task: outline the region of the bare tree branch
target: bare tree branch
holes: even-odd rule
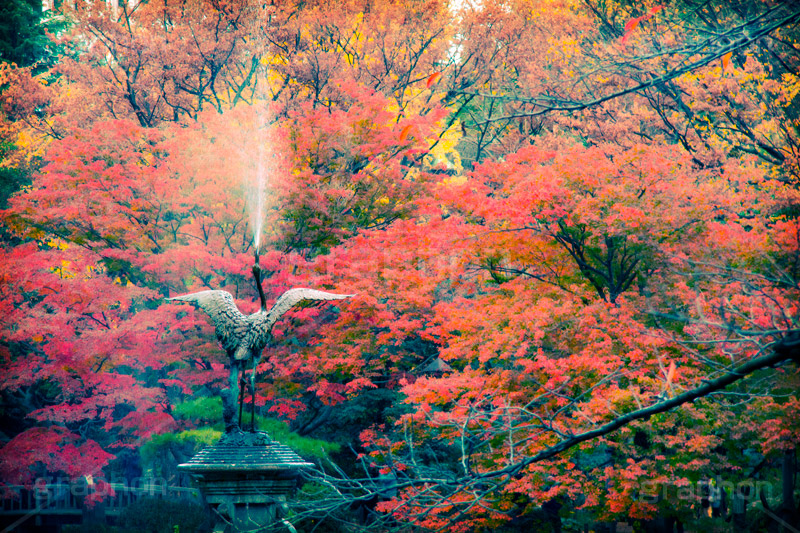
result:
[[[760,39],[768,36],[778,29],[800,22],[800,10],[789,9],[787,14],[756,27],[756,22],[775,12],[785,9],[784,5],[778,4],[755,19],[749,20],[722,33],[708,38],[698,44],[682,47],[659,53],[655,56],[637,58],[628,63],[635,63],[658,56],[665,57],[685,56],[686,58],[662,74],[637,83],[630,87],[588,100],[576,101],[545,95],[530,97],[508,94],[491,94],[469,91],[454,91],[454,93],[473,97],[478,96],[491,100],[501,100],[533,106],[533,110],[491,118],[486,121],[495,122],[504,120],[537,116],[557,111],[578,111],[587,109],[620,97],[666,83],[694,70],[705,66],[729,53],[748,47]],[[698,55],[702,55],[699,59],[689,60]]]

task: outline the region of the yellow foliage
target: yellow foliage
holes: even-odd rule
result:
[[[70,271],[69,268],[72,264],[71,261],[63,260],[62,259],[60,267],[55,267],[51,270],[57,274],[63,279],[70,279],[75,277],[74,272]]]
[[[782,102],[785,107],[790,106],[797,95],[800,91],[800,77],[791,73],[785,73],[782,79],[783,83],[782,98]]]
[[[65,241],[59,238],[52,238],[45,243],[51,248],[55,248],[59,250],[65,250],[69,248],[69,244]]]
[[[465,184],[467,181],[467,177],[460,173],[453,176],[444,179],[441,183],[446,186],[450,185],[459,186]]]
[[[456,120],[448,130],[443,133],[438,142],[432,149],[430,153],[431,160],[430,163],[435,164],[444,163],[450,168],[455,170],[459,175],[463,170],[463,168],[460,155],[456,149],[456,145],[460,139],[460,123]]]
[[[36,158],[42,158],[52,138],[42,135],[36,135],[34,130],[30,129],[20,129],[17,133],[16,143],[17,151],[17,157],[7,157],[0,165],[4,167],[12,167],[18,165],[18,157],[29,163]]]

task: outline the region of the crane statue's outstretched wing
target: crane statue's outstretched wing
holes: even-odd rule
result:
[[[354,294],[337,294],[306,288],[294,288],[283,293],[267,313],[266,328],[270,329],[275,322],[292,307],[303,300],[339,300],[355,296]]]
[[[240,342],[243,328],[247,328],[246,317],[239,310],[235,304],[232,295],[226,291],[220,290],[208,290],[184,295],[166,299],[168,301],[181,301],[195,304],[208,314],[214,324],[217,337],[227,352],[237,348]]]

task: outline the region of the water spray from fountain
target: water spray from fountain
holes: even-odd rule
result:
[[[247,180],[246,187],[251,226],[253,233],[254,264],[252,269],[261,301],[262,311],[266,310],[261,281],[261,269],[259,263],[266,206],[270,173],[274,170],[274,159],[269,132],[268,108],[264,106],[255,110],[257,114],[253,134],[253,140],[256,146],[254,175]],[[266,97],[261,100],[266,103]]]
[[[249,207],[253,232],[254,264],[252,269],[260,299],[262,312],[266,312],[266,306],[261,277],[261,269],[259,264],[261,241],[261,235],[263,230],[269,173],[274,162],[270,145],[269,128],[266,109],[258,111],[257,125],[253,136],[257,145],[257,150],[254,180],[251,184],[249,194]]]
[[[265,109],[258,112],[258,119],[254,134],[257,147],[255,174],[254,178],[248,185],[248,198],[251,226],[253,233],[253,240],[255,263],[258,264],[264,220],[268,181],[268,175],[270,171],[270,165],[272,158],[269,143],[267,111]]]

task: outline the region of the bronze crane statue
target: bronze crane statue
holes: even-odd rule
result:
[[[261,271],[257,262],[252,269],[258,289],[261,307],[259,311],[250,315],[245,315],[238,310],[231,294],[223,290],[208,290],[170,298],[166,300],[193,303],[208,314],[215,326],[215,334],[230,358],[231,365],[230,386],[230,397],[227,403],[223,395],[223,413],[227,432],[241,427],[243,391],[240,387],[244,382],[244,364],[249,360],[253,360],[253,369],[250,377],[251,393],[251,431],[255,431],[255,382],[256,368],[260,360],[264,348],[270,340],[272,327],[291,307],[304,300],[338,300],[355,296],[351,294],[342,295],[306,288],[293,288],[283,293],[268,311],[261,281]],[[239,405],[239,425],[233,423],[233,405],[237,396]]]

